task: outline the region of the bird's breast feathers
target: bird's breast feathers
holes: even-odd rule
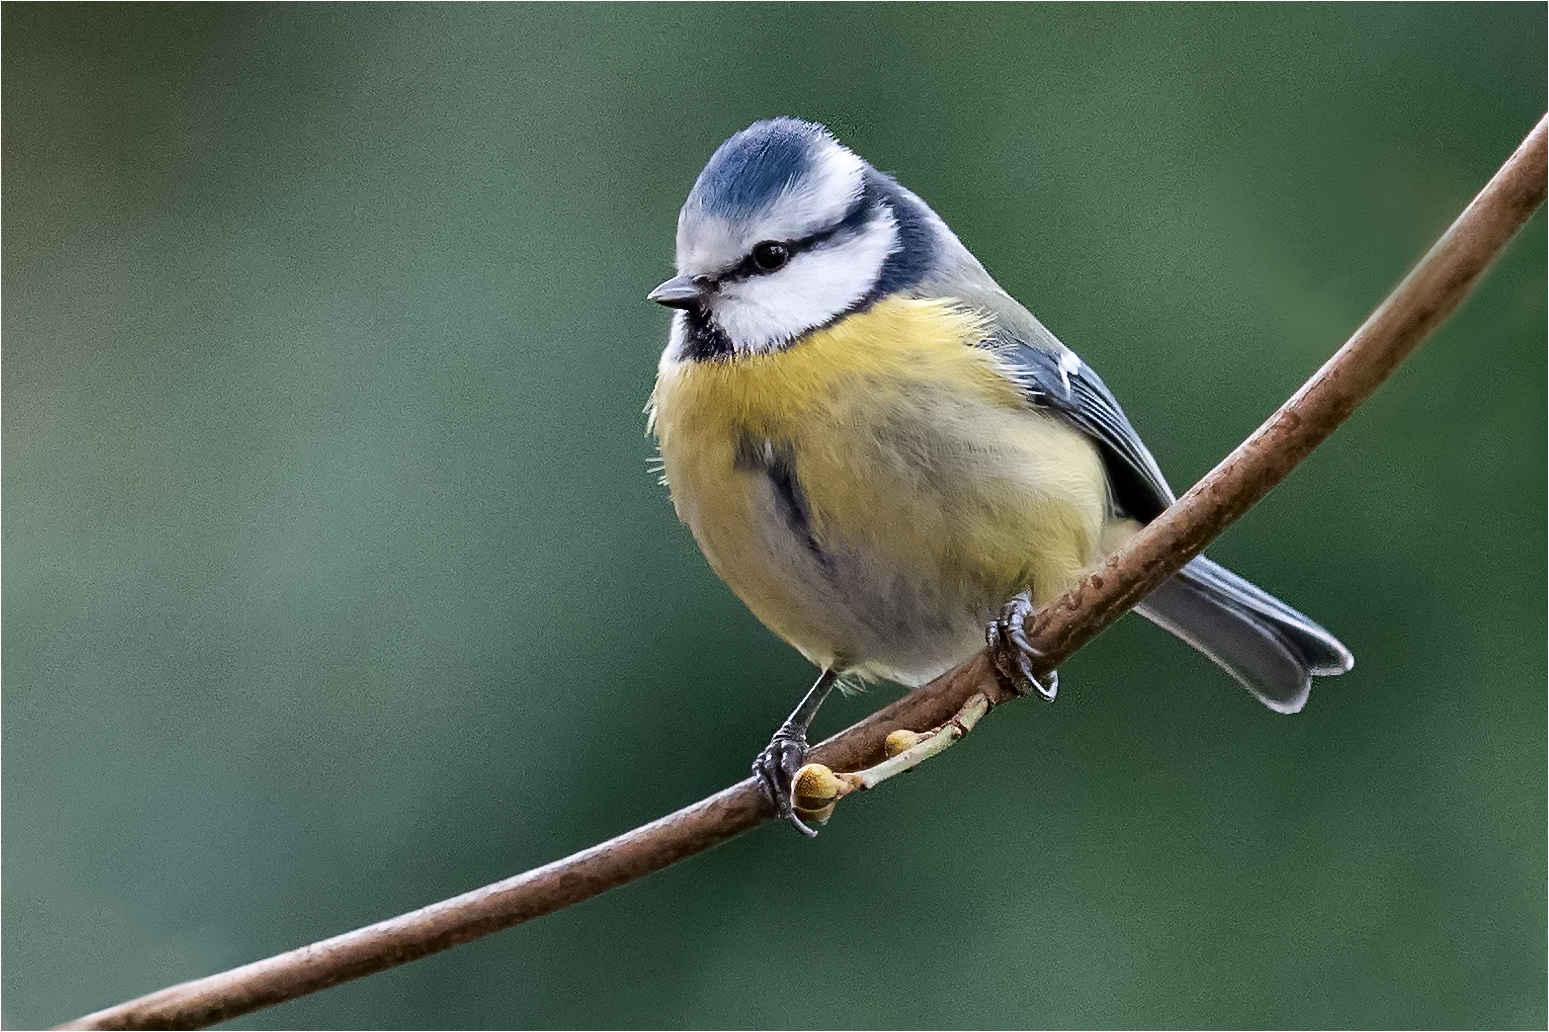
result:
[[[764,623],[818,663],[916,684],[947,670],[982,644],[982,622],[1013,594],[1030,589],[1036,602],[1053,598],[1098,558],[1108,501],[1099,453],[1084,435],[1032,407],[989,349],[975,346],[987,336],[986,320],[949,300],[891,298],[820,329],[779,350],[700,361],[663,357],[650,412],[675,507],[717,572]]]

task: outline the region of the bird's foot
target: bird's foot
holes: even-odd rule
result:
[[[1035,673],[1035,666],[1042,666],[1043,654],[1031,644],[1025,633],[1025,622],[1034,610],[1028,594],[1022,593],[1007,602],[998,617],[987,625],[986,640],[999,672],[1019,695],[1024,694],[1028,686],[1036,690],[1044,699],[1051,701],[1056,697],[1058,682],[1057,671],[1051,669],[1041,675]]]
[[[802,821],[793,809],[791,792],[794,779],[810,751],[804,731],[783,725],[752,763],[752,770],[765,794],[775,806],[779,818],[790,820],[798,830],[809,837],[815,837],[817,832]]]

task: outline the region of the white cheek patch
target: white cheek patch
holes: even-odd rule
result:
[[[839,243],[799,253],[780,271],[723,284],[712,304],[712,319],[721,326],[736,349],[745,352],[764,352],[785,343],[802,333],[827,322],[865,297],[879,278],[884,263],[897,245],[896,223],[891,213],[886,213],[857,235]]]

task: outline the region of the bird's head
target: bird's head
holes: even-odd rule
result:
[[[700,174],[679,215],[676,242],[677,275],[652,291],[649,299],[682,312],[674,324],[674,343],[686,357],[710,358],[775,350],[844,314],[918,282],[931,259],[935,227],[946,230],[924,204],[837,141],[822,125],[785,117],[755,123],[721,144]]]

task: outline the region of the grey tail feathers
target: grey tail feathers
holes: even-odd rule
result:
[[[1191,645],[1229,673],[1266,706],[1280,713],[1298,713],[1310,695],[1312,677],[1340,675],[1354,667],[1354,657],[1342,643],[1312,620],[1222,566],[1200,555],[1136,607],[1138,613]]]

